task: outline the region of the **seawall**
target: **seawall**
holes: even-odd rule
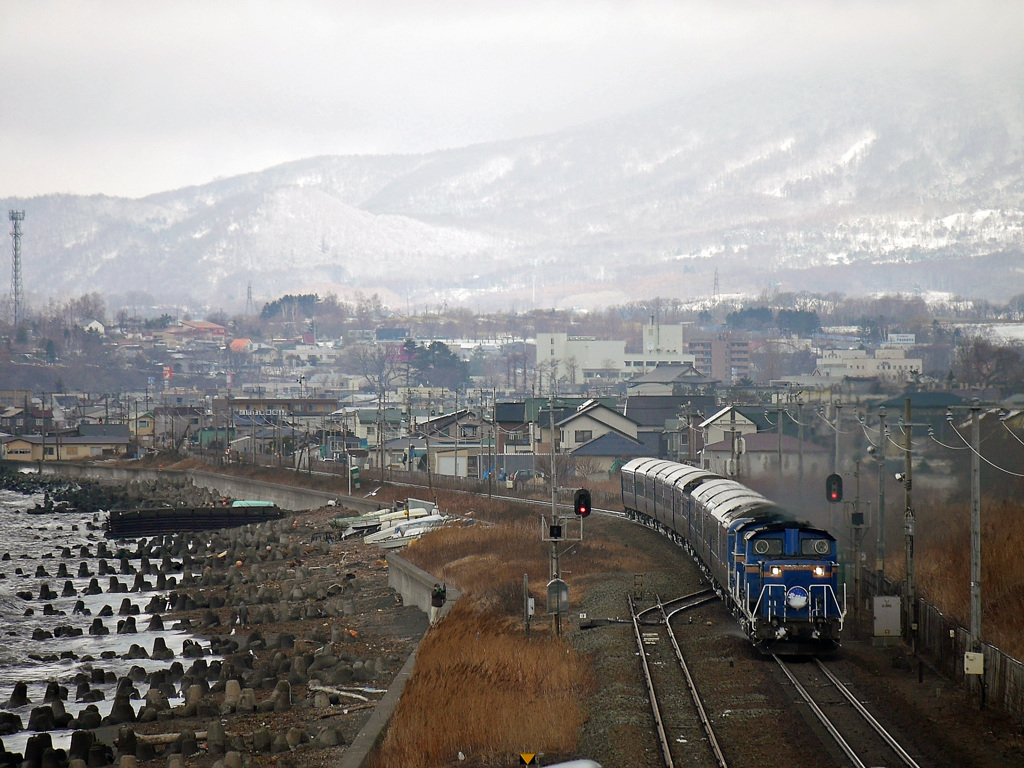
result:
[[[173,477],[189,479],[196,486],[215,490],[223,495],[238,499],[251,499],[274,502],[279,508],[295,511],[320,508],[334,502],[362,513],[376,510],[380,506],[377,502],[360,497],[351,497],[329,491],[315,490],[200,470],[166,470],[65,462],[42,463],[42,472],[70,477],[87,479],[106,484],[125,484],[133,481],[150,480]]]

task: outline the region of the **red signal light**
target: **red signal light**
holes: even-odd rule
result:
[[[837,503],[842,501],[843,493],[843,487],[842,478],[839,474],[833,473],[826,478],[826,498],[831,503]]]
[[[586,489],[578,489],[574,495],[574,511],[577,516],[584,518],[590,514],[592,501],[590,492]]]

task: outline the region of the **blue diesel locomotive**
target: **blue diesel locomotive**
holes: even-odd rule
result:
[[[845,617],[845,588],[840,601],[838,590],[839,569],[834,537],[826,531],[795,521],[769,499],[739,483],[700,468],[663,460],[645,458],[630,460],[621,470],[622,500],[627,513],[678,540],[691,553],[739,619],[751,642],[764,653],[815,654],[836,650]]]

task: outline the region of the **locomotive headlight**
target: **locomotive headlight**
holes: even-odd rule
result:
[[[821,577],[825,575],[825,570],[823,566],[817,565],[819,566],[815,566],[814,571],[815,576]]]
[[[781,575],[781,568],[778,566],[772,566],[770,569],[771,576],[777,577]]]

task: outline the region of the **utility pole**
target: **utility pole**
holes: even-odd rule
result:
[[[688,463],[692,466],[695,460],[696,452],[695,437],[696,431],[693,423],[695,416],[691,409],[691,402],[688,401],[686,413],[687,427],[687,457]]]
[[[797,404],[798,415],[797,419],[798,431],[798,481],[802,487],[804,479],[804,433],[803,412],[802,414],[803,405],[802,401],[798,399]]]
[[[885,460],[887,439],[885,427],[886,411],[885,407],[880,407],[879,411],[878,452],[876,459],[878,463],[878,521],[876,557],[876,593],[880,595],[884,592],[885,586],[886,557],[885,540],[885,476],[886,464]]]
[[[853,512],[851,516],[851,535],[855,568],[854,575],[855,614],[854,619],[854,635],[859,637],[860,629],[862,582],[861,543],[864,518],[859,509],[860,501],[860,462],[858,458],[855,463],[854,475],[855,479],[855,496],[853,506]]]
[[[840,474],[840,443],[841,421],[841,413],[842,405],[841,401],[836,400],[834,406],[836,410],[835,435],[835,451],[833,471],[837,474]]]
[[[904,469],[903,480],[905,492],[905,540],[906,562],[906,588],[905,592],[908,633],[912,652],[916,653],[916,630],[917,632],[914,556],[915,515],[912,505],[912,438],[911,401],[908,396],[905,400],[904,419]]]
[[[778,487],[781,488],[783,476],[783,468],[782,464],[783,456],[783,410],[781,400],[781,395],[777,393],[777,423],[778,443],[777,450],[778,472],[777,478],[778,480]]]
[[[432,397],[428,395],[428,403],[427,407],[428,415],[425,432],[425,462],[428,484],[428,488],[431,494],[431,496],[436,508],[437,504],[437,496],[432,484],[432,475],[430,461],[431,456],[429,439],[434,417],[432,406]]]
[[[731,474],[734,479],[738,479],[739,475],[739,462],[737,452],[737,439],[735,409],[735,403],[733,403],[730,409],[730,423],[731,445],[731,457],[732,461]]]
[[[495,472],[497,457],[497,439],[496,398],[496,390],[492,389],[492,412],[491,433],[488,448],[489,463],[488,480],[488,499],[492,498],[493,486],[493,476]]]
[[[555,419],[554,402],[553,397],[549,400],[549,414],[551,435],[550,440],[550,447],[551,469],[550,475],[551,493],[551,515],[550,530],[554,531],[559,524],[557,512],[555,433]],[[551,536],[551,581],[560,580],[560,571],[559,556],[557,546],[559,537]],[[556,610],[553,616],[554,632],[556,637],[560,636],[560,612]]]
[[[46,404],[46,391],[42,392],[40,411],[41,423],[41,436],[42,440],[41,455],[41,461],[46,461],[46,416],[45,412]]]
[[[970,407],[972,420],[971,506],[971,547],[970,624],[972,651],[980,651],[982,630],[981,575],[981,500],[980,477],[980,407],[978,399],[974,398]]]
[[[833,468],[833,474],[840,474],[840,447],[841,415],[842,403],[838,399],[833,402],[836,411],[836,415],[834,428],[835,432],[835,442]],[[830,528],[837,531],[837,526],[835,505],[830,505]]]

